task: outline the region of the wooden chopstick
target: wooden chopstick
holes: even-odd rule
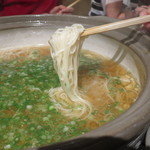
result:
[[[81,1],[79,0],[77,0],[75,1],[66,7],[68,7],[68,8],[72,7],[79,2]]]
[[[149,22],[150,22],[150,15],[145,15],[147,16],[144,16],[133,18],[120,21],[119,21],[112,23],[101,25],[102,26],[97,26],[90,28],[85,29],[84,32],[80,35],[82,36],[86,36],[98,33],[100,33],[108,31],[117,29],[126,27],[130,26],[144,23]]]

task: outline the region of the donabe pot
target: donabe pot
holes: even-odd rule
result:
[[[149,112],[150,114],[150,67],[149,63],[150,59],[150,37],[141,33],[133,28],[126,28],[117,30],[106,32],[102,34],[92,35],[86,39],[83,45],[83,49],[94,51],[112,59],[125,66],[128,70],[132,72],[137,79],[140,84],[142,88],[142,92],[136,102],[125,112],[119,117],[103,126],[85,134],[61,143],[58,143],[39,148],[34,148],[32,149],[49,150],[105,150],[109,149],[113,150],[130,141],[141,133],[143,129],[147,127],[149,123],[150,119]],[[100,25],[112,22],[117,21],[117,20],[105,17],[84,17],[80,16],[50,15],[27,15],[23,16],[1,17],[0,20],[0,50],[3,50],[27,46],[48,45],[48,41],[51,35],[56,29],[67,26],[77,23],[82,24],[86,28]]]

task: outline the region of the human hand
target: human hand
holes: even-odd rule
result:
[[[73,8],[64,6],[65,5],[61,5],[54,7],[50,12],[50,14],[73,14],[71,13],[75,10]]]
[[[150,15],[150,6],[140,6],[142,7],[138,7],[135,9],[136,13],[138,13],[139,16]],[[150,22],[146,22],[148,23],[144,23],[144,28],[148,31],[150,32]]]

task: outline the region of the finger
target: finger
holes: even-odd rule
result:
[[[64,7],[66,6],[60,5],[55,7],[49,12],[52,14],[56,14],[63,9],[67,7]]]
[[[141,7],[137,7],[135,10],[135,11],[140,12],[144,10],[146,8]]]
[[[147,11],[147,12],[150,16],[150,6]]]
[[[143,16],[147,15],[147,10],[143,10],[142,13],[141,11],[139,16]]]
[[[50,12],[51,14],[55,14],[60,11],[60,8],[57,6],[53,8]]]
[[[150,22],[146,23],[145,22],[144,26],[146,30],[150,32]]]
[[[73,8],[69,8],[65,7],[67,8],[61,10],[62,13],[71,13],[75,10]]]

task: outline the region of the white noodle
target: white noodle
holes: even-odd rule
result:
[[[53,61],[55,70],[57,71],[60,80],[61,86],[61,87],[53,89],[50,89],[49,94],[51,98],[51,99],[55,104],[56,109],[60,110],[64,115],[72,117],[84,118],[88,117],[91,113],[92,109],[91,104],[80,96],[81,94],[78,89],[78,75],[79,57],[79,53],[83,43],[84,39],[79,36],[83,32],[84,28],[81,24],[75,24],[70,27],[66,27],[62,29],[59,29],[54,33],[49,41],[49,43],[51,47],[51,54]]]

